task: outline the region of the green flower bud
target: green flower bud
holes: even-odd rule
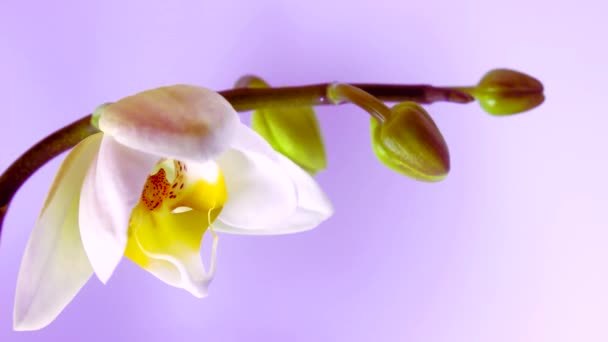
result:
[[[414,102],[403,102],[391,108],[392,114],[383,124],[374,118],[371,119],[371,133],[373,150],[378,159],[384,164],[395,171],[415,179],[423,181],[439,181],[447,176],[450,166],[448,146],[433,120],[423,108]]]
[[[255,110],[252,115],[252,128],[259,134],[266,139],[273,148],[287,157],[302,168],[312,174],[325,169],[327,164],[325,150],[318,122],[313,107],[285,107],[283,108],[271,108]],[[262,79],[255,77],[246,77],[247,87],[264,88],[269,87]]]
[[[534,108],[540,105],[544,101],[543,86],[541,82],[530,76],[517,71],[506,69],[496,69],[490,71],[482,78],[477,86],[472,90],[472,94],[477,100],[483,109],[487,112],[494,115],[506,115],[520,113]]]

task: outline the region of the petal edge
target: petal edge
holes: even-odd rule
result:
[[[158,161],[159,157],[132,149],[119,143],[110,136],[104,135],[97,158],[93,162],[87,173],[82,188],[80,201],[79,222],[81,235],[84,247],[95,273],[102,282],[106,283],[123,256],[127,241],[127,233],[131,211],[139,201],[143,187],[149,173]]]
[[[42,328],[51,323],[74,297],[93,273],[82,244],[78,227],[78,211],[80,188],[84,180],[87,170],[99,148],[101,140],[101,132],[82,141],[65,158],[54,180],[38,220],[30,236],[22,261],[17,282],[13,321],[14,329],[18,331],[35,330]]]

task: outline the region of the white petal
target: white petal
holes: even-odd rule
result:
[[[215,230],[229,233],[244,234],[283,234],[294,233],[311,229],[317,226],[333,214],[333,209],[331,203],[318,185],[310,175],[287,158],[281,155],[278,156],[280,163],[289,175],[291,180],[295,185],[297,193],[297,208],[290,215],[279,222],[267,226],[260,229],[253,230],[233,225],[228,222],[219,219],[222,215],[214,222],[213,226]]]
[[[235,130],[235,136],[230,147],[231,147],[242,152],[259,154],[273,161],[277,162],[279,159],[280,153],[276,152],[265,139],[256,132],[244,124],[240,123],[238,124]]]
[[[218,224],[218,229],[223,229],[225,225],[253,233],[272,227],[283,221],[295,211],[297,202],[296,191],[293,183],[289,175],[280,163],[276,152],[259,136],[247,127],[242,125],[235,140],[235,148],[228,151],[222,155],[216,160],[224,176],[228,195],[228,199],[215,222],[220,221],[224,225]]]
[[[101,132],[85,139],[70,152],[62,164],[56,176],[40,216],[32,232],[22,260],[17,285],[14,312],[14,330],[34,330],[42,328],[52,322],[73,298],[93,273],[81,242],[78,226],[78,210],[80,190],[88,168],[98,151],[102,137]]]
[[[117,142],[110,136],[104,135],[99,151],[98,157],[88,170],[82,189],[80,204],[79,222],[82,239],[85,249],[94,270],[99,279],[105,284],[122,257],[126,245],[129,220],[132,210],[139,201],[144,184],[150,172],[158,161],[159,157],[132,149]]]
[[[153,89],[122,99],[104,108],[98,125],[102,131],[113,136],[118,142],[137,150],[176,159],[202,161],[211,159],[226,150],[232,141],[236,128],[240,122],[237,114],[230,104],[219,94],[208,89],[189,85],[177,85]]]
[[[295,185],[298,199],[298,208],[295,214],[290,217],[286,227],[277,227],[280,231],[274,233],[289,233],[311,229],[317,226],[322,222],[329,218],[333,213],[333,206],[325,194],[311,175],[287,158],[280,154],[281,165],[286,169]]]
[[[289,159],[283,155],[279,155],[279,158],[282,165],[288,173],[295,185],[298,198],[298,208],[307,211],[316,213],[319,222],[329,218],[333,213],[333,208],[330,201],[314,179],[310,174],[294,163]]]

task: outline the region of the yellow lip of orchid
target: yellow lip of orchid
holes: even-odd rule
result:
[[[188,173],[188,165],[182,162],[168,160],[160,163],[156,172],[148,177],[139,202],[131,214],[125,256],[169,284],[186,289],[197,297],[204,297],[207,293],[207,287],[212,278],[215,262],[215,247],[213,248],[209,272],[204,269],[199,256],[203,236],[220,212],[227,198],[227,192],[224,178],[215,162],[209,162],[199,167],[200,171],[194,174],[200,178],[192,178],[193,173]],[[217,246],[217,238],[214,233],[214,246]]]
[[[14,314],[14,330],[37,330],[51,323],[75,296],[94,273],[105,284],[124,255],[169,285],[185,289],[197,297],[204,297],[214,273],[215,251],[218,243],[214,231],[241,234],[283,234],[312,229],[333,214],[332,206],[314,180],[303,170],[273,150],[271,146],[252,130],[241,123],[235,111],[223,97],[208,89],[186,85],[178,85],[149,90],[100,108],[99,125],[102,132],[86,138],[71,151],[62,164],[50,190],[41,214],[32,232],[24,254],[17,283]],[[201,240],[209,229],[214,239],[209,270],[205,270],[200,254]]]

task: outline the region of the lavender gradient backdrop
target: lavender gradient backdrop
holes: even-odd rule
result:
[[[539,77],[546,86],[547,103],[533,112],[509,118],[489,117],[476,104],[465,106],[438,104],[429,107],[451,149],[452,171],[446,181],[436,184],[418,183],[391,172],[376,161],[370,149],[367,114],[351,106],[318,109],[329,155],[329,169],[317,177],[335,205],[336,215],[314,231],[287,237],[221,236],[217,275],[208,298],[199,301],[185,292],[166,286],[128,261],[124,261],[106,287],[93,278],[60,317],[47,329],[31,333],[12,333],[12,308],[18,267],[28,237],[60,160],[56,160],[36,174],[20,191],[9,212],[0,251],[0,341],[450,341],[587,341],[608,341],[608,249],[606,157],[606,78],[606,5],[600,1],[377,0],[370,2],[314,0],[285,2],[278,0],[244,1],[30,1],[2,0],[0,7],[0,98],[2,105],[0,136],[2,169],[43,136],[94,109],[98,104],[161,85],[187,82],[224,90],[245,73],[257,73],[276,86],[326,81],[399,82],[471,85],[492,67],[512,67]]]

